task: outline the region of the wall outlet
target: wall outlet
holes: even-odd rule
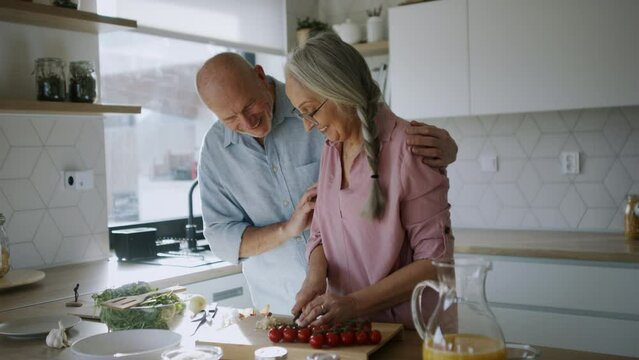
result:
[[[89,190],[94,188],[94,175],[93,170],[87,170],[85,171],[67,171],[63,172],[64,189],[68,190]]]
[[[484,155],[480,156],[480,167],[482,172],[497,172],[498,168],[498,160],[496,155]]]
[[[562,152],[560,156],[562,171],[563,174],[580,174],[580,159],[579,152]]]

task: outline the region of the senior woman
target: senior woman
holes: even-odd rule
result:
[[[414,286],[422,280],[437,278],[431,260],[452,257],[453,245],[447,196],[449,184],[444,170],[434,169],[423,164],[418,157],[411,156],[404,131],[411,124],[392,113],[382,102],[379,88],[373,80],[365,60],[353,47],[343,42],[333,33],[324,33],[313,38],[292,53],[286,65],[286,92],[308,131],[316,127],[326,138],[321,158],[317,195],[307,250],[309,265],[307,275],[292,310],[293,314],[300,314],[298,324],[305,326],[312,322],[316,325],[355,318],[368,318],[375,321],[398,322],[413,329],[409,300]],[[422,302],[432,312],[436,297],[431,292]]]

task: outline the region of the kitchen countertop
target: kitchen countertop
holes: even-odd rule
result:
[[[631,263],[639,264],[639,241],[626,240],[623,234],[578,232],[550,231],[501,230],[481,229],[455,229],[455,253],[492,255],[501,256],[530,257],[598,261],[605,261]]]
[[[89,295],[107,288],[120,286],[135,281],[148,281],[152,286],[162,288],[175,285],[183,285],[234,274],[241,273],[241,266],[224,262],[188,268],[184,267],[166,266],[121,262],[112,258],[107,260],[68,265],[43,269],[46,275],[43,280],[33,284],[0,291],[0,313],[13,309],[59,300],[69,301],[73,299],[73,289],[76,283],[80,284],[79,295]]]
[[[90,294],[110,287],[117,286],[136,280],[145,280],[158,287],[191,283],[241,272],[241,267],[225,263],[220,263],[192,268],[186,268],[128,263],[110,260],[63,266],[44,270],[48,276],[39,283],[0,292],[0,323],[12,319],[48,315],[73,313],[75,308],[68,308],[63,304],[73,298],[72,287],[76,282],[80,282],[80,301],[88,304],[92,302]],[[495,251],[494,255],[529,256],[538,251],[536,247],[546,242],[563,241],[564,237],[555,238],[551,237],[541,242],[537,238],[545,238],[545,232],[536,237],[535,232],[515,232],[511,235],[504,231],[466,230],[459,230],[455,232],[457,240],[456,251],[463,252]],[[16,340],[0,336],[0,344],[3,359],[73,359],[73,355],[68,349],[63,351],[47,348],[43,339],[30,339]],[[403,340],[390,343],[376,353],[370,359],[421,359],[420,349],[421,341],[414,331],[406,331]],[[596,360],[623,360],[631,358],[542,347],[543,353],[542,360],[569,359]],[[106,326],[98,322],[84,320],[68,332],[72,342],[88,336],[105,332]],[[194,342],[189,332],[183,332],[183,345],[188,346]],[[558,251],[575,251],[572,249]]]
[[[75,359],[70,349],[61,350],[49,348],[44,344],[44,339],[26,339],[16,340],[0,336],[0,347],[2,351],[2,358],[6,360],[29,359],[37,360],[42,359]],[[403,339],[390,342],[372,355],[371,360],[393,359],[412,360],[421,360],[421,348],[422,342],[418,335],[415,331],[404,331]],[[569,360],[573,359],[586,360],[628,360],[632,358],[611,355],[543,347],[539,347],[542,351],[541,360]],[[64,308],[64,300],[48,303],[0,313],[0,323],[11,319],[56,314],[65,314],[69,308]],[[98,322],[83,320],[68,332],[71,343],[85,337],[107,332],[106,325]],[[175,331],[183,335],[182,346],[189,347],[194,346],[195,338],[190,336],[193,326],[190,322],[184,326],[179,326]],[[302,360],[293,357],[289,357],[290,360]]]

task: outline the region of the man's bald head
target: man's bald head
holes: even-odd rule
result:
[[[196,82],[197,90],[201,97],[210,87],[225,87],[226,84],[230,84],[241,81],[246,81],[254,77],[254,69],[244,58],[237,54],[233,53],[222,53],[213,57],[206,61],[197,73]]]
[[[257,65],[254,67],[238,54],[232,53],[221,53],[207,60],[199,70],[196,77],[196,85],[199,96],[207,107],[216,114],[226,127],[234,131],[247,134],[260,139],[266,136],[270,132],[274,102],[274,89],[267,79],[261,66]]]

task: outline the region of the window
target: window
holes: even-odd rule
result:
[[[101,103],[142,104],[141,115],[110,116],[105,118],[105,142],[107,181],[107,198],[110,226],[133,222],[144,222],[186,217],[188,213],[188,195],[190,186],[195,178],[201,143],[206,131],[217,119],[200,101],[195,88],[195,74],[204,61],[215,54],[233,49],[201,43],[132,32],[116,32],[100,36],[100,67]],[[266,71],[278,79],[283,80],[284,56],[256,54],[256,61],[265,67]],[[202,214],[198,189],[194,193],[194,215]]]

